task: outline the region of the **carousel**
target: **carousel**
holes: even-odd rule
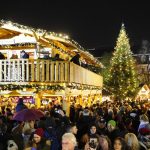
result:
[[[67,35],[60,33],[59,34],[41,29],[37,29],[9,21],[1,20],[0,23],[0,87],[1,105],[15,105],[19,97],[23,97],[25,101],[29,106],[35,105],[35,107],[47,107],[51,102],[58,103],[62,103],[64,110],[68,111],[70,103],[78,104],[86,106],[101,101],[102,93],[103,78],[99,73],[94,71],[95,70],[104,66],[87,51],[75,41],[73,40]],[[75,56],[78,53],[80,56],[80,65],[70,62],[71,58]],[[24,51],[28,57],[21,57]],[[60,58],[54,58],[57,54]]]

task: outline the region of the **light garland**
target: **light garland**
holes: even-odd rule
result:
[[[21,85],[7,84],[8,85],[3,84],[5,85],[0,85],[0,90],[23,90],[25,88],[30,89],[31,88],[35,88],[37,92],[38,91],[47,90],[52,90],[57,91],[58,89],[58,91],[63,90],[64,90],[64,87],[59,85],[40,85],[36,84],[30,85]]]
[[[132,58],[132,53],[130,47],[129,40],[125,30],[124,25],[122,25],[118,38],[116,43],[115,52],[113,53],[113,57],[111,63],[110,73],[106,82],[108,88],[110,92],[112,92],[115,97],[119,99],[124,99],[127,97],[132,97],[136,94],[136,90],[138,89],[137,71],[135,68],[135,61],[133,57]]]
[[[40,85],[36,84],[30,85],[21,85],[9,84],[5,85],[7,84],[1,84],[0,86],[0,90],[3,91],[19,90],[23,90],[24,88],[29,89],[33,88],[36,89],[36,92],[46,90],[51,90],[58,91],[65,90],[65,87],[64,86],[58,85]],[[66,87],[71,89],[84,90],[99,90],[102,88],[100,87],[87,85],[73,84],[68,84]]]
[[[6,48],[10,49],[14,47],[31,47],[29,48],[34,47],[37,45],[34,43],[18,43],[16,44],[8,44],[0,45],[0,48]]]
[[[33,31],[38,34],[42,36],[44,34],[55,37],[62,38],[68,43],[71,43],[73,45],[82,52],[86,54],[92,61],[100,66],[101,66],[103,65],[99,62],[100,61],[93,56],[93,55],[88,52],[80,45],[75,41],[69,38],[69,36],[65,34],[59,33],[59,34],[54,32],[50,32],[42,29],[37,29],[30,27],[18,24],[19,23],[14,23],[10,21],[2,20],[1,19],[0,24],[1,26],[5,26],[5,25],[10,27],[15,28],[21,29],[32,33],[32,31]],[[64,51],[64,50],[59,47],[57,47],[59,51],[60,51],[67,54],[69,53],[65,52]]]
[[[100,90],[103,88],[96,86],[84,85],[72,83],[68,85],[67,84],[67,88],[81,90]]]

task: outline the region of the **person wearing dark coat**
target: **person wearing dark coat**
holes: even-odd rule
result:
[[[0,59],[5,59],[5,57],[0,51]]]
[[[5,122],[5,116],[0,116],[0,150],[5,150],[7,145],[6,141],[7,143],[7,136],[6,132],[7,130],[7,126]]]
[[[22,110],[27,108],[27,106],[23,103],[23,99],[21,98],[19,98],[17,105],[15,109],[16,109],[16,112],[18,112]]]
[[[69,61],[74,63],[76,63],[74,64],[80,65],[80,54],[78,53]]]
[[[109,120],[107,124],[108,133],[108,137],[112,140],[111,141],[113,145],[115,138],[120,137],[122,137],[122,135],[118,127],[117,126],[116,121],[112,120]]]
[[[23,130],[24,122],[18,122],[16,126],[12,129],[11,134],[12,138],[11,136],[11,140],[15,140],[14,141],[17,145],[18,146],[18,150],[23,150],[24,148],[24,143],[22,131]]]
[[[73,122],[75,122],[75,116],[76,114],[74,105],[73,103],[70,107],[70,114],[69,118],[70,116],[70,121]]]
[[[106,125],[106,120],[105,120],[102,118],[101,118],[96,122],[97,126],[97,133],[100,135],[107,135],[108,133]]]
[[[27,53],[23,50],[22,52],[21,50],[21,58],[26,59],[30,58],[29,57],[29,54]]]
[[[95,123],[91,123],[93,124],[90,124],[89,129],[89,131],[84,134],[81,138],[79,144],[79,148],[83,149],[87,143],[88,143],[92,140],[90,139],[97,139],[98,140],[99,135],[97,133],[97,129]]]
[[[62,61],[64,59],[61,59],[59,54],[56,54],[54,58],[52,59],[55,61]]]

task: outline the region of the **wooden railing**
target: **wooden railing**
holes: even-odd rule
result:
[[[102,76],[99,75],[84,68],[77,65],[73,63],[70,63],[70,80],[71,84],[72,82],[77,83],[90,85],[99,86],[101,86],[102,88],[103,80]]]
[[[96,86],[102,86],[102,77],[88,70],[73,63],[65,61],[54,61],[38,59],[37,60],[19,59],[12,59],[8,60],[0,60],[0,83],[5,82],[38,82],[57,83],[75,83],[91,85]]]

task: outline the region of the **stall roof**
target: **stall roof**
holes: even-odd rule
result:
[[[102,67],[102,64],[91,54],[87,51],[75,41],[68,37],[68,35],[64,34],[59,34],[52,32],[47,31],[42,29],[37,29],[30,27],[21,25],[17,23],[14,23],[10,21],[1,20],[0,23],[0,40],[3,39],[10,39],[16,36],[23,34],[27,36],[27,35],[33,38],[34,37],[36,41],[37,42],[38,42],[45,45],[46,46],[50,45],[49,46],[53,45],[57,48],[62,50],[60,53],[64,51],[64,52],[69,54],[69,55],[73,56],[75,55],[75,51],[73,50],[77,50],[80,53],[81,57],[81,58],[85,59],[88,63],[101,67]],[[14,49],[13,47],[10,49]],[[0,45],[1,47],[3,46],[1,45]]]

